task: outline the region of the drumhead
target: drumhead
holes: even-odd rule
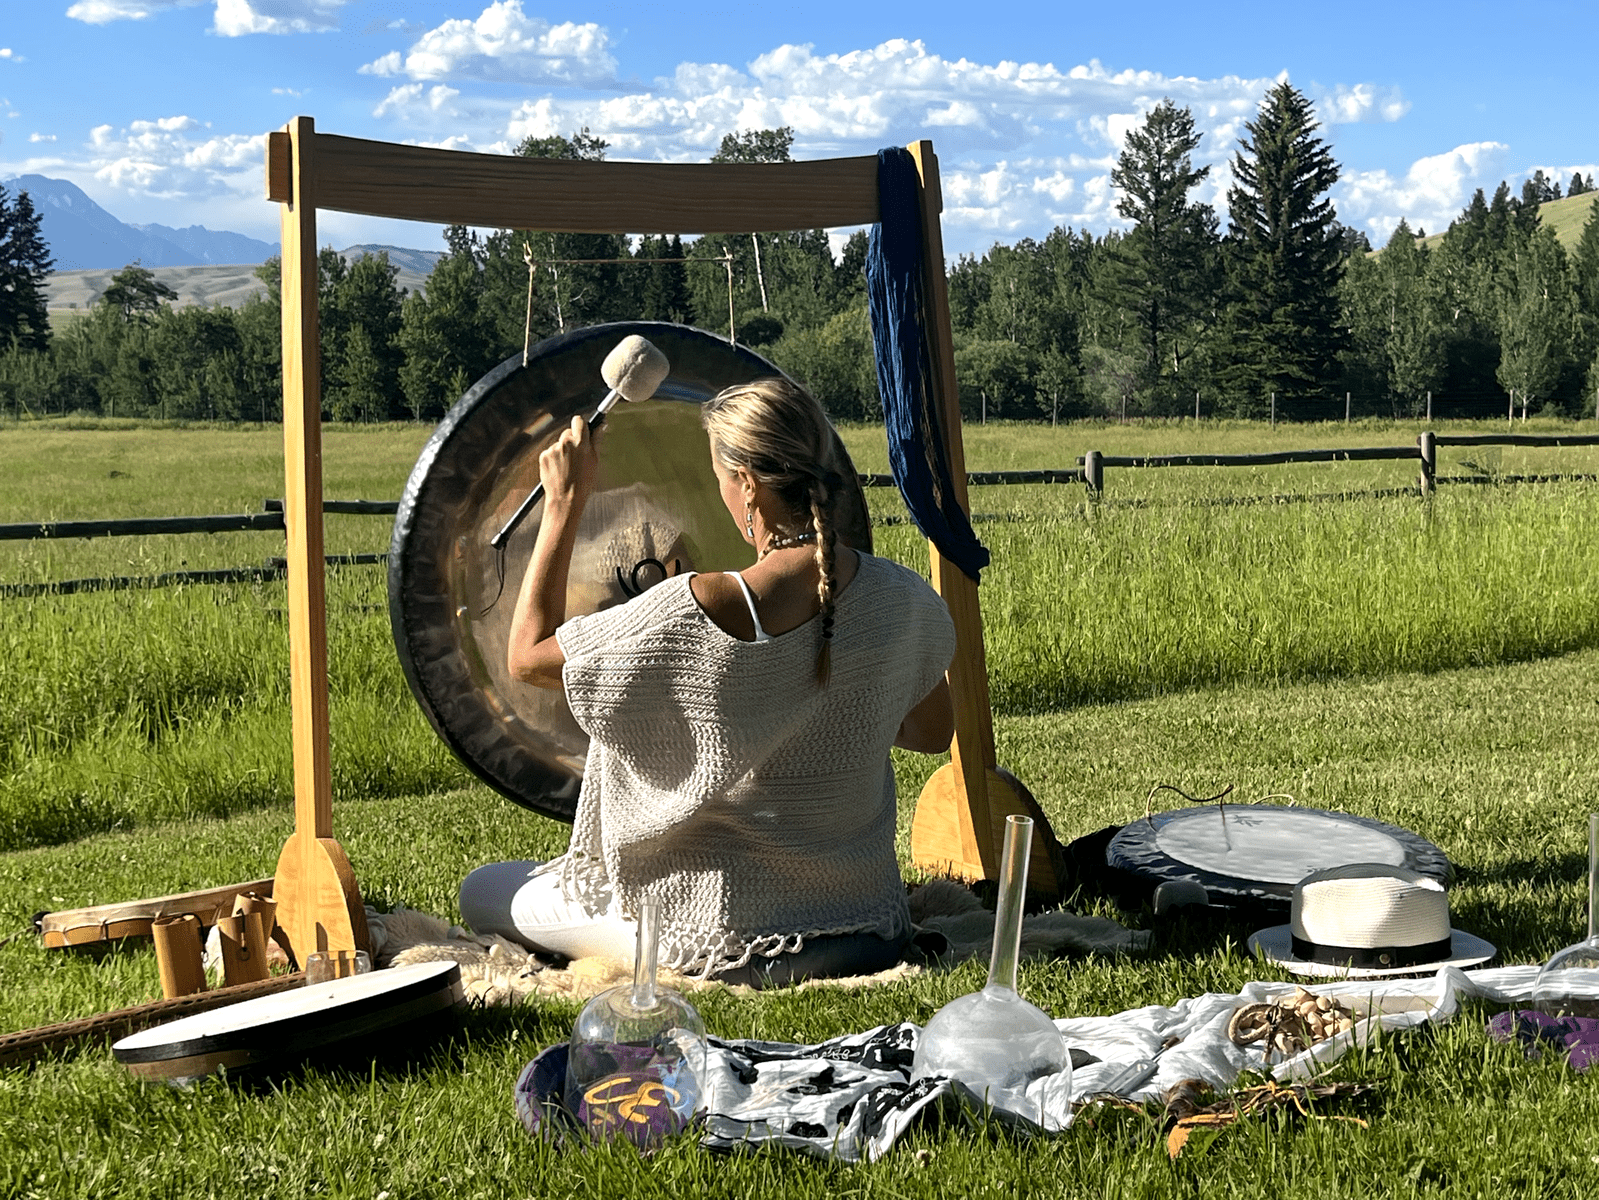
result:
[[[1111,840],[1106,851],[1107,865],[1146,876],[1156,883],[1185,878],[1202,884],[1215,903],[1251,902],[1288,907],[1294,884],[1313,871],[1362,861],[1407,867],[1446,883],[1453,872],[1445,854],[1436,846],[1408,830],[1369,818],[1341,812],[1263,805],[1208,805],[1162,813],[1124,826]]]
[[[670,574],[743,569],[755,558],[722,502],[699,417],[700,404],[728,386],[783,373],[756,353],[705,331],[667,323],[637,322],[586,327],[547,340],[503,363],[473,386],[442,421],[419,457],[398,507],[389,558],[389,608],[400,662],[413,693],[438,735],[481,780],[514,802],[564,821],[573,819],[588,745],[560,694],[510,679],[505,662],[511,616],[543,511],[538,505],[510,539],[505,557],[503,592],[491,540],[538,481],[538,455],[578,414],[589,416],[608,391],[599,371],[606,355],[627,335],[643,335],[665,354],[671,369],[653,400],[615,405],[601,443],[599,483],[580,527],[567,596],[568,616],[611,608]],[[840,539],[848,545],[871,548],[864,496],[857,485],[839,513]]]
[[[288,990],[200,1013],[135,1033],[113,1043],[115,1058],[131,1067],[173,1060],[215,1060],[237,1065],[298,1056],[347,1038],[373,1033],[449,1008],[464,998],[459,966],[452,962],[431,962],[377,971]]]

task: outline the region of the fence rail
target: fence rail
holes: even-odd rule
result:
[[[1096,498],[1104,495],[1104,468],[1227,467],[1351,461],[1417,460],[1422,470],[1416,487],[1385,489],[1382,494],[1429,494],[1439,485],[1577,481],[1599,481],[1594,474],[1488,476],[1484,475],[1437,476],[1436,450],[1440,446],[1510,446],[1555,448],[1599,445],[1599,435],[1437,434],[1426,430],[1413,445],[1296,450],[1251,454],[1181,454],[1109,457],[1094,449],[1079,457],[1077,468],[968,472],[965,480],[970,487],[1083,483]],[[30,522],[0,524],[0,540],[59,539],[284,530],[283,500],[269,498],[262,501],[263,512],[201,516]],[[114,577],[0,585],[0,599],[180,585],[270,581],[284,578],[287,560],[271,557],[259,567],[173,572],[141,577]],[[323,511],[328,514],[392,516],[398,512],[399,501],[324,500]],[[382,564],[388,557],[383,554],[327,555],[328,566]],[[863,488],[884,488],[896,485],[891,474],[863,474],[858,477]],[[1233,498],[1238,503],[1269,498]],[[1335,499],[1349,494],[1341,493],[1318,498]]]

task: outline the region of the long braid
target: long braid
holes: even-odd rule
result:
[[[818,592],[820,603],[821,644],[816,665],[816,678],[819,685],[825,687],[830,680],[832,639],[835,620],[835,599],[836,531],[829,514],[833,498],[826,479],[812,480],[809,490],[812,527],[815,533],[815,556],[819,575]]]

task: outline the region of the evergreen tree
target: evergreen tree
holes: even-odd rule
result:
[[[493,325],[483,314],[484,278],[480,257],[481,241],[462,226],[451,226],[445,230],[448,252],[436,262],[425,291],[413,294],[404,301],[398,343],[405,356],[400,372],[400,388],[414,420],[440,417],[458,400],[472,381],[482,376],[494,364]]]
[[[690,323],[692,311],[681,235],[652,237],[647,235],[640,238],[634,257],[643,260],[676,260],[672,261],[648,261],[633,270],[638,281],[638,317],[644,320]]]
[[[1145,390],[1159,396],[1170,390],[1162,385],[1183,376],[1187,353],[1196,340],[1207,300],[1213,289],[1218,220],[1208,205],[1190,203],[1189,192],[1209,174],[1209,167],[1193,168],[1190,157],[1201,141],[1190,110],[1165,99],[1150,112],[1142,126],[1130,131],[1110,180],[1123,193],[1117,212],[1136,225],[1119,245],[1125,267],[1117,286],[1123,302],[1136,316]]]
[[[1551,229],[1540,227],[1515,238],[1500,269],[1498,281],[1499,301],[1497,318],[1501,355],[1497,376],[1501,385],[1513,392],[1518,403],[1532,410],[1553,400],[1556,387],[1567,364],[1576,317],[1576,305],[1567,270],[1566,255]]]
[[[1380,258],[1380,272],[1387,310],[1386,352],[1389,390],[1415,413],[1422,411],[1423,396],[1441,385],[1446,363],[1437,308],[1427,276],[1428,253],[1402,219]]]
[[[1307,99],[1285,81],[1270,90],[1232,162],[1235,184],[1228,192],[1233,342],[1231,379],[1241,409],[1259,413],[1273,391],[1282,399],[1316,397],[1334,380],[1342,336],[1338,323],[1337,286],[1343,259],[1331,201],[1325,196],[1340,175],[1338,166],[1320,137]]]
[[[0,185],[0,348],[14,346],[43,352],[49,345],[50,331],[44,287],[54,260],[41,234],[41,222],[28,192],[20,190],[13,201]]]

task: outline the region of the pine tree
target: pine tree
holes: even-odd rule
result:
[[[1209,175],[1209,167],[1193,168],[1190,157],[1201,141],[1190,110],[1165,99],[1150,112],[1142,126],[1127,133],[1124,147],[1110,181],[1123,192],[1117,211],[1136,225],[1119,246],[1125,268],[1119,286],[1122,302],[1136,313],[1146,390],[1163,395],[1162,380],[1180,377],[1213,284],[1217,238],[1215,213],[1208,205],[1189,203],[1189,192]]]
[[[1338,323],[1337,287],[1342,257],[1332,203],[1325,195],[1339,177],[1339,167],[1319,136],[1308,100],[1285,81],[1270,90],[1233,159],[1235,185],[1228,192],[1233,336],[1231,382],[1243,411],[1260,412],[1273,391],[1281,400],[1316,396],[1335,379],[1342,336]]]
[[[49,346],[50,331],[44,287],[54,260],[41,234],[41,219],[35,210],[29,193],[21,190],[12,201],[4,187],[0,185],[0,348],[11,346],[42,351]]]

